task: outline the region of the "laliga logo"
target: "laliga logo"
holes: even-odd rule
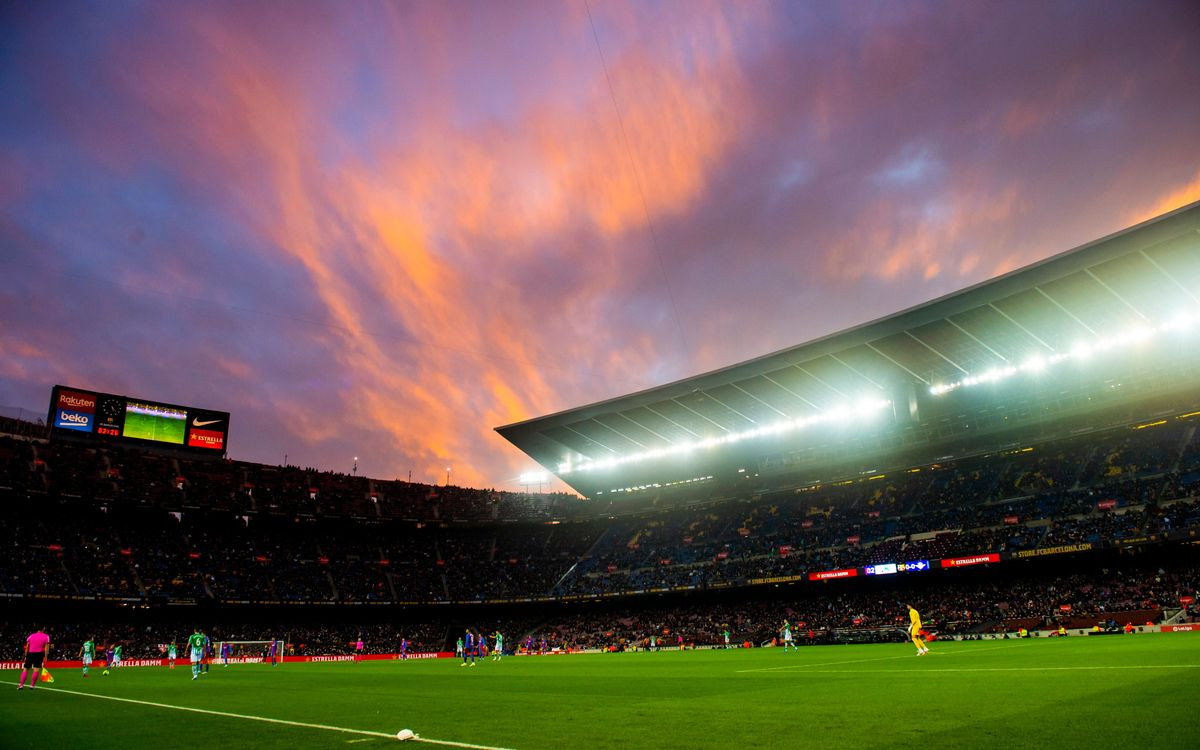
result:
[[[70,422],[82,425],[88,424],[89,420],[87,416],[85,415],[62,411],[59,418],[60,422]]]

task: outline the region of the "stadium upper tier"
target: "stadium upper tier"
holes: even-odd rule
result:
[[[925,562],[919,571],[960,556],[985,562],[1089,549],[1195,539],[1200,535],[1200,414],[1189,413],[1063,439],[1036,441],[997,452],[779,491],[659,509],[624,505],[624,514],[580,516],[574,509],[592,505],[567,496],[512,496],[480,490],[376,482],[365,478],[235,462],[190,461],[132,450],[85,448],[67,443],[0,437],[0,596],[116,600],[138,602],[423,603],[605,597],[651,591],[755,586],[822,576],[866,575],[864,566]],[[572,512],[564,518],[551,518],[560,502]]]
[[[853,455],[863,460],[889,457],[900,447],[929,458],[1019,429],[1027,432],[1068,417],[1153,397],[1195,398],[1200,382],[1200,203],[1196,203],[1105,238],[922,305],[776,353],[652,389],[498,428],[500,434],[588,498],[728,480],[738,473],[760,475],[768,484],[799,472],[817,476],[831,461]]]

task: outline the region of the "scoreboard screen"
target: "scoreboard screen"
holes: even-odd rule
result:
[[[87,435],[106,440],[145,444],[167,444],[194,450],[199,453],[222,455],[226,452],[230,413],[169,404],[124,396],[97,392],[57,385],[52,392],[48,422],[57,434],[77,436]]]

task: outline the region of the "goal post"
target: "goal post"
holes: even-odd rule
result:
[[[217,643],[214,655],[214,661],[221,664],[228,663],[282,663],[284,648],[284,639],[280,638],[262,640],[224,640]]]

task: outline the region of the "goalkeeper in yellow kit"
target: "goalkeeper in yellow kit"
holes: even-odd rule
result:
[[[924,640],[921,636],[922,626],[919,613],[910,605],[906,605],[910,619],[909,635],[913,643],[917,649],[917,656],[927,654],[929,650]]]

